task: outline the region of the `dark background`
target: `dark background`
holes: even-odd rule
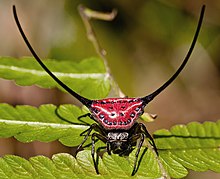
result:
[[[152,123],[147,124],[148,128],[151,133],[157,129],[168,128],[176,124],[185,124],[191,121],[217,121],[220,117],[220,33],[220,1],[216,0],[209,1],[171,0],[140,0],[132,1],[122,0],[118,1],[114,0],[109,1],[99,0],[90,1],[82,0],[51,1],[47,0],[29,1],[22,0],[16,1],[1,0],[0,5],[0,56],[8,56],[19,57],[31,55],[19,34],[12,15],[12,4],[16,5],[19,17],[27,36],[41,58],[53,58],[59,60],[79,61],[84,58],[97,55],[92,45],[87,39],[84,27],[77,11],[77,4],[83,4],[96,10],[109,11],[113,8],[118,9],[118,15],[113,22],[94,21],[95,30],[98,38],[102,45],[106,49],[109,66],[113,75],[123,92],[130,97],[143,96],[155,90],[173,74],[186,54],[193,38],[202,4],[206,4],[206,11],[203,24],[197,44],[188,64],[177,80],[145,108],[147,112],[158,114],[158,118]],[[11,81],[0,79],[0,102],[14,105],[25,104],[37,106],[47,103],[61,104],[66,103],[75,103],[75,99],[55,89],[49,90],[39,88],[35,86],[27,87],[18,87]],[[55,153],[69,151],[69,149],[56,142],[48,144],[37,142],[22,144],[11,138],[0,140],[0,154],[15,154],[26,158],[39,154],[50,156]],[[186,178],[219,178],[220,174],[216,174],[212,172],[200,173],[193,172]]]

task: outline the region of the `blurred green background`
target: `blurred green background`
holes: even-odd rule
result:
[[[92,45],[87,39],[85,29],[77,10],[77,5],[82,4],[99,11],[111,11],[114,7],[119,11],[115,20],[111,22],[93,21],[97,36],[102,46],[106,49],[109,66],[115,79],[124,93],[130,97],[143,96],[155,90],[173,74],[186,54],[193,38],[202,4],[206,4],[206,11],[200,35],[196,46],[188,64],[177,80],[145,108],[147,112],[158,114],[158,118],[152,123],[147,124],[150,132],[163,128],[169,128],[175,124],[185,124],[191,121],[217,121],[220,117],[220,12],[220,1],[216,0],[209,1],[171,0],[138,0],[134,1],[116,0],[107,1],[101,0],[67,0],[63,1],[57,0],[51,1],[47,0],[29,1],[22,0],[16,1],[0,0],[0,55],[18,57],[31,55],[19,34],[12,15],[12,4],[16,5],[20,21],[30,41],[41,58],[53,58],[59,60],[79,61],[85,57],[97,56]],[[79,103],[69,95],[64,94],[55,89],[51,90],[41,89],[35,86],[27,87],[20,87],[9,81],[0,79],[0,103],[23,104],[38,106],[45,103],[61,104],[66,103]],[[2,139],[0,143],[1,147],[0,154],[16,154],[21,156],[28,157],[39,154],[51,155],[58,152],[66,152],[70,150],[57,142],[47,144],[36,142],[29,144],[22,144],[12,139]],[[187,178],[220,178],[220,174],[216,174],[212,172],[200,173],[191,172]]]

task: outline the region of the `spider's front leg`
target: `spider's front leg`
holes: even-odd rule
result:
[[[94,119],[91,113],[87,113],[85,114],[84,114],[78,117],[77,119],[81,122],[87,125],[91,125],[83,120],[81,119],[87,117],[88,117],[92,119],[93,121]]]
[[[153,147],[158,157],[159,155],[159,154],[155,143],[153,138],[147,130],[144,124],[142,123],[138,123],[138,124],[140,128],[141,129],[142,129],[147,138],[151,139],[150,140],[150,143]]]
[[[143,144],[145,137],[146,136],[142,133],[137,133],[139,134],[134,134],[134,135],[130,137],[129,141],[131,142],[129,143],[132,143],[138,140],[139,138],[140,140],[138,144],[137,150],[135,154],[135,158],[133,170],[131,175],[133,176],[136,172],[137,170],[136,171],[138,158],[140,151],[140,150]]]
[[[95,123],[93,124],[86,130],[81,133],[80,136],[82,136],[86,133],[87,133],[84,138],[80,145],[78,146],[76,151],[79,151],[80,149],[86,141],[90,135],[90,132],[91,134],[92,130],[95,130],[100,131],[101,129],[99,125]]]
[[[111,155],[111,149],[110,142],[107,141],[106,146],[107,151],[108,155]]]
[[[93,133],[91,138],[92,140],[92,146],[91,153],[95,169],[97,174],[99,174],[98,167],[98,163],[95,159],[95,137],[104,142],[105,144],[107,142],[107,138],[106,137],[102,135],[97,133]],[[98,160],[98,155],[97,158]]]
[[[89,113],[85,113],[87,114],[84,114],[78,117],[78,120],[82,119],[80,118],[88,117],[92,118],[92,115]]]
[[[134,143],[139,139],[140,139],[135,156],[134,167],[133,166],[132,176],[136,173],[137,169],[138,155],[139,157],[140,150],[142,146],[145,139],[145,137],[149,139],[150,141],[150,143],[153,147],[155,151],[157,156],[159,155],[157,149],[157,148],[153,139],[153,138],[147,130],[144,124],[140,123],[136,123],[133,129],[133,134],[129,139],[129,143]]]

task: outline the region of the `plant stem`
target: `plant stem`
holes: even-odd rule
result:
[[[87,36],[88,38],[92,43],[98,55],[100,56],[104,63],[105,67],[106,70],[109,75],[110,80],[114,90],[119,97],[123,97],[125,96],[121,90],[118,85],[113,78],[110,71],[107,60],[106,55],[107,54],[105,50],[105,49],[102,48],[97,38],[94,30],[90,21],[90,20],[95,19],[107,21],[111,21],[115,18],[117,14],[117,10],[113,9],[112,12],[107,12],[109,13],[104,12],[100,12],[92,10],[82,5],[78,5],[78,10],[85,26],[87,32]]]

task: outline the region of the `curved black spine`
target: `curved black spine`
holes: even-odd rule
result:
[[[45,65],[36,53],[29,42],[20,24],[17,14],[15,5],[13,5],[13,12],[14,18],[20,33],[27,46],[34,57],[40,65],[55,81],[69,93],[77,99],[83,104],[88,107],[90,107],[92,103],[92,100],[86,99],[88,98],[83,97],[75,92],[66,85],[55,76]]]
[[[203,5],[201,9],[200,16],[197,27],[194,37],[188,52],[185,58],[180,66],[170,79],[167,81],[160,87],[155,91],[149,95],[146,96],[142,98],[143,102],[146,104],[150,102],[151,101],[166,88],[172,83],[184,68],[188,61],[191,55],[196,43],[201,27],[204,15],[205,9],[205,5]]]

